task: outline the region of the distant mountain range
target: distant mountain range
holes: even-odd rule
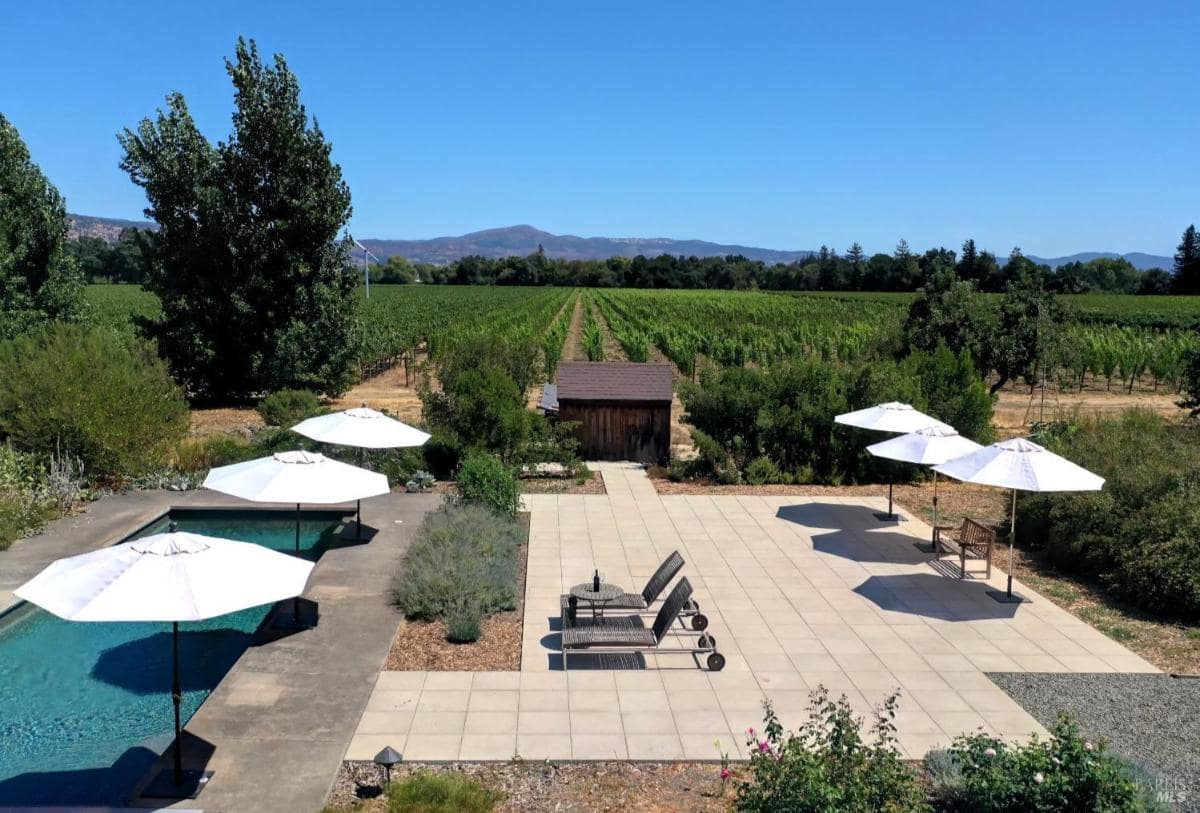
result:
[[[376,257],[402,256],[414,262],[446,264],[466,256],[476,255],[491,258],[532,254],[541,246],[548,256],[569,259],[603,259],[614,256],[656,256],[664,254],[705,257],[710,256],[740,255],[769,264],[800,260],[817,253],[811,250],[776,250],[732,244],[721,244],[700,240],[678,240],[666,238],[618,238],[557,235],[525,225],[472,232],[468,234],[420,240],[397,240],[360,237],[360,241]],[[1137,252],[1120,255],[1109,252],[1084,252],[1063,257],[1044,258],[1028,255],[1034,262],[1055,267],[1075,261],[1086,262],[1093,259],[1123,257],[1140,270],[1155,268],[1171,269],[1173,258]],[[71,236],[87,235],[115,241],[121,230],[128,227],[155,228],[153,223],[70,214]]]
[[[69,226],[68,235],[71,240],[80,237],[97,237],[111,243],[116,241],[123,229],[132,227],[153,229],[157,228],[157,224],[147,221],[138,221],[113,218],[97,217],[68,213]]]

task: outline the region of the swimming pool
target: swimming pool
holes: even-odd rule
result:
[[[64,621],[32,605],[22,604],[0,618],[0,805],[83,805],[120,804],[173,738],[170,623],[84,623]],[[188,721],[249,645],[271,607],[265,605],[201,622],[181,624],[180,647],[183,721]],[[169,520],[176,520],[182,530],[254,543],[292,553],[295,545],[295,520],[291,512],[175,510],[124,540],[164,531]],[[331,512],[303,512],[301,522],[301,554],[307,558],[317,560],[333,539],[342,515]]]

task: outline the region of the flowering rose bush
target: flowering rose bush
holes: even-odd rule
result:
[[[1049,811],[1091,811],[1110,813],[1156,810],[1160,808],[1138,786],[1129,766],[1119,757],[1107,751],[1105,745],[1084,740],[1074,722],[1064,715],[1056,724],[1049,740],[1032,739],[1027,745],[1014,746],[984,734],[961,735],[948,752],[927,758],[934,789],[943,810],[977,813],[1019,813]]]
[[[863,813],[925,811],[930,810],[919,777],[902,762],[896,743],[894,719],[898,695],[888,697],[870,729],[872,744],[865,743],[861,732],[862,718],[855,717],[844,697],[832,702],[823,686],[811,694],[809,721],[794,733],[785,731],[769,702],[764,705],[765,731],[748,730],[747,745],[750,756],[750,774],[736,782],[736,808],[743,811],[765,811]]]

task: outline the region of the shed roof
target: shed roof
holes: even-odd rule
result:
[[[670,401],[672,397],[672,365],[662,363],[606,362],[561,362],[557,368],[557,397],[560,402],[567,400],[606,401]]]

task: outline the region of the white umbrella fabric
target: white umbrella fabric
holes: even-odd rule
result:
[[[996,443],[959,458],[934,467],[935,471],[962,481],[1004,488],[1013,490],[1010,526],[1010,542],[1007,591],[1003,600],[1020,601],[1012,592],[1012,575],[1017,491],[1046,492],[1099,491],[1105,482],[1103,478],[1029,440],[1016,438]]]
[[[300,548],[300,504],[338,504],[386,494],[390,491],[386,476],[328,458],[321,454],[302,451],[288,451],[253,460],[212,469],[203,483],[203,487],[252,501],[263,503],[292,503],[296,504],[295,539],[296,553]],[[299,601],[297,597],[294,611],[295,621],[299,623]]]
[[[430,435],[376,410],[364,406],[307,419],[292,427],[292,431],[323,443],[373,449],[414,447],[421,446],[430,439]]]
[[[314,564],[254,544],[175,531],[173,522],[170,531],[56,561],[15,591],[16,596],[37,605],[64,620],[90,622],[172,622],[174,675],[172,693],[175,717],[174,776],[176,787],[183,785],[180,706],[182,698],[179,675],[178,622],[197,621],[297,596],[304,591]]]
[[[309,418],[292,427],[293,431],[317,441],[324,443],[370,449],[401,448],[422,446],[430,439],[431,435],[365,406]],[[361,504],[356,505],[356,535],[361,537]]]
[[[911,433],[923,428],[935,425],[951,428],[934,418],[919,411],[910,405],[900,402],[887,402],[875,406],[835,416],[834,423],[870,430],[894,433]],[[877,517],[893,522],[897,519],[893,509],[893,492],[894,482],[889,481],[888,513]]]
[[[868,446],[867,451],[874,456],[921,465],[935,466],[981,449],[981,445],[960,435],[954,428],[944,424],[935,424],[895,438]],[[938,514],[937,469],[933,469],[933,537],[932,542],[936,554]]]

